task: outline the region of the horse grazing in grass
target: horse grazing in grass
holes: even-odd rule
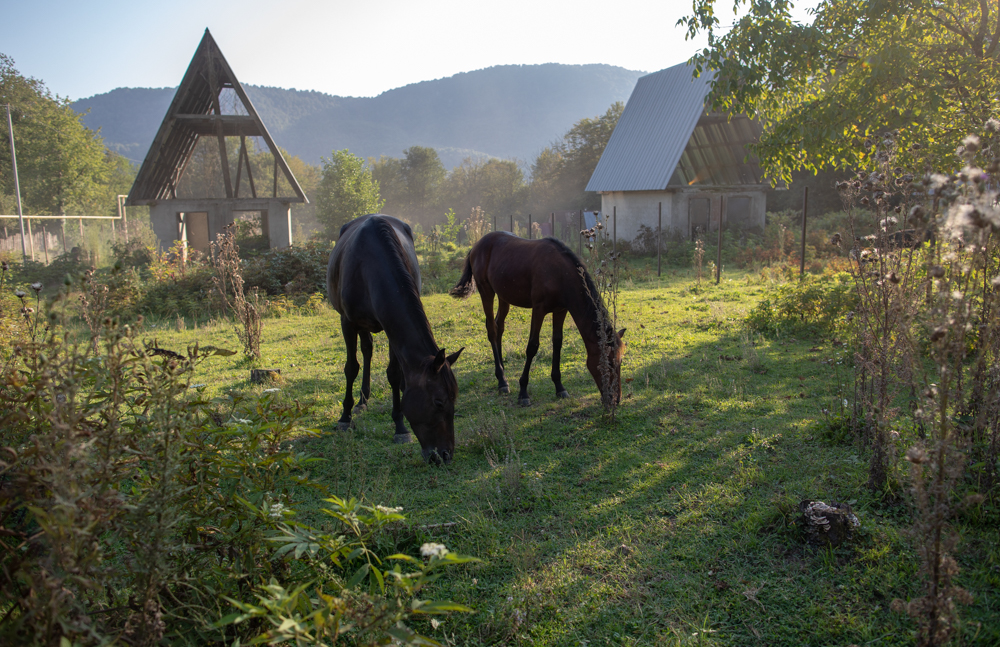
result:
[[[405,415],[421,445],[424,460],[435,463],[450,462],[454,455],[454,410],[458,389],[452,368],[463,349],[449,355],[437,346],[420,299],[420,273],[410,227],[398,219],[383,215],[365,215],[345,224],[329,260],[327,282],[330,303],[341,316],[341,326],[347,351],[344,371],[347,381],[340,428],[348,428],[353,414],[365,409],[370,395],[370,370],[374,333],[385,331],[389,344],[388,380],[392,390],[392,416],[395,426],[394,443],[409,442],[410,436],[403,422]],[[354,408],[353,385],[358,373],[357,346],[360,337],[364,366],[359,404]]]
[[[625,348],[623,340],[625,329],[615,332],[598,290],[579,258],[564,244],[556,239],[525,240],[505,232],[493,232],[482,237],[469,251],[460,280],[449,293],[456,298],[468,298],[478,287],[486,319],[487,335],[492,347],[500,393],[509,393],[509,387],[505,377],[502,341],[505,320],[511,305],[532,310],[530,334],[526,352],[526,360],[520,380],[519,403],[523,406],[531,405],[528,395],[529,369],[539,347],[539,335],[545,315],[552,313],[553,343],[551,378],[555,385],[557,397],[569,397],[561,382],[560,359],[564,323],[567,313],[571,314],[585,344],[587,352],[587,366],[602,395],[602,402],[618,404],[621,397],[620,367]],[[493,297],[498,296],[497,316],[493,317]]]

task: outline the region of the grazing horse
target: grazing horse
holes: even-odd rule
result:
[[[362,216],[344,225],[329,261],[327,283],[330,303],[341,316],[341,326],[347,351],[344,371],[347,381],[340,426],[342,430],[349,427],[354,406],[353,385],[358,373],[357,346],[360,336],[364,367],[359,403],[353,412],[363,411],[370,396],[370,368],[374,333],[385,331],[389,344],[388,380],[392,390],[392,416],[395,426],[394,443],[408,443],[411,438],[402,420],[405,415],[421,445],[423,458],[431,463],[450,462],[454,454],[454,408],[458,390],[452,368],[463,349],[447,356],[436,344],[420,299],[420,274],[410,226],[395,218],[379,214]]]
[[[545,315],[552,312],[553,342],[551,377],[555,385],[557,397],[569,397],[561,382],[560,359],[564,321],[569,311],[587,348],[587,366],[602,395],[602,402],[618,404],[621,397],[620,367],[625,348],[623,337],[626,329],[615,332],[598,290],[579,258],[558,239],[526,240],[504,232],[493,232],[482,237],[469,251],[460,280],[449,293],[456,298],[468,298],[478,287],[486,319],[487,335],[492,347],[500,393],[509,393],[509,388],[504,372],[502,341],[505,320],[511,305],[532,309],[530,334],[526,352],[526,360],[520,380],[519,403],[523,406],[531,405],[528,395],[529,369],[539,347],[539,334]],[[493,295],[498,297],[497,316],[493,317]],[[602,362],[608,379],[602,379]]]

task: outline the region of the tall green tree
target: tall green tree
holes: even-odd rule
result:
[[[505,216],[509,214],[520,214],[524,212],[528,190],[524,180],[524,175],[517,163],[511,160],[465,158],[461,164],[452,170],[442,188],[447,204],[463,217],[476,207],[481,207],[488,216]]]
[[[769,178],[789,180],[793,169],[816,170],[863,166],[871,153],[870,141],[881,133],[898,130],[903,156],[902,161],[917,169],[953,164],[955,149],[969,132],[979,132],[986,121],[997,114],[997,98],[1000,93],[1000,24],[995,0],[821,0],[812,12],[811,25],[791,20],[791,0],[735,0],[735,7],[746,12],[729,31],[723,28],[717,13],[719,0],[695,0],[692,14],[678,22],[687,27],[689,38],[706,33],[709,45],[692,59],[699,73],[715,73],[710,100],[715,109],[730,113],[743,113],[759,118],[765,131],[753,149]]]
[[[406,187],[407,201],[408,216],[421,219],[429,216],[438,210],[438,191],[447,174],[436,150],[430,147],[412,146],[404,151],[404,157],[401,168]]]
[[[316,217],[325,228],[328,237],[335,238],[343,224],[359,216],[380,211],[384,203],[380,196],[378,183],[373,179],[371,169],[367,167],[363,159],[345,150],[334,151],[330,159],[323,158],[323,174],[316,193]]]
[[[22,200],[26,213],[57,215],[91,210],[106,197],[111,172],[116,163],[113,155],[108,154],[100,136],[84,126],[79,115],[70,107],[68,100],[53,95],[41,81],[25,77],[19,73],[10,57],[0,54],[0,105],[9,103],[11,108]],[[15,191],[7,132],[3,127],[4,135],[0,144],[0,185],[4,194],[11,197]]]

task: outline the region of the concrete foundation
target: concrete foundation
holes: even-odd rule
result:
[[[177,241],[185,241],[190,247],[208,254],[210,244],[226,226],[234,222],[237,213],[260,211],[262,229],[269,242],[270,248],[285,248],[292,244],[290,203],[274,199],[242,199],[227,199],[201,200],[166,200],[149,205],[152,227],[159,240],[161,250],[166,250]]]
[[[766,205],[765,187],[721,187],[709,189],[679,188],[662,191],[602,192],[602,212],[609,219],[613,212],[617,211],[617,235],[620,240],[632,240],[638,236],[641,226],[645,225],[655,232],[658,224],[659,209],[662,204],[662,224],[664,236],[679,234],[685,238],[693,238],[697,229],[704,233],[717,230],[724,196],[726,203],[726,213],[723,219],[724,227],[756,228],[763,229],[765,223]]]

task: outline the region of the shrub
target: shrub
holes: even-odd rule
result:
[[[846,315],[856,307],[857,297],[851,276],[846,273],[839,272],[825,274],[818,277],[806,276],[803,280],[779,285],[772,296],[764,298],[748,314],[746,322],[749,329],[762,334],[773,335],[785,333],[826,335],[833,334]]]
[[[304,473],[311,462],[289,443],[294,435],[317,433],[298,428],[306,408],[276,401],[271,393],[251,399],[235,394],[209,401],[191,381],[196,366],[207,358],[233,355],[232,351],[193,347],[181,354],[143,343],[132,328],[105,319],[97,344],[77,339],[66,330],[68,290],[48,302],[45,319],[31,313],[38,338],[22,337],[13,360],[0,372],[0,643],[21,645],[178,644],[230,644],[293,641],[299,644],[418,642],[425,640],[404,625],[410,616],[464,610],[460,605],[422,600],[418,596],[440,569],[468,561],[435,544],[423,547],[424,559],[403,555],[379,556],[372,547],[385,526],[404,519],[397,511],[334,497]],[[323,532],[295,519],[297,499],[309,489],[327,498],[325,514],[336,526]]]

